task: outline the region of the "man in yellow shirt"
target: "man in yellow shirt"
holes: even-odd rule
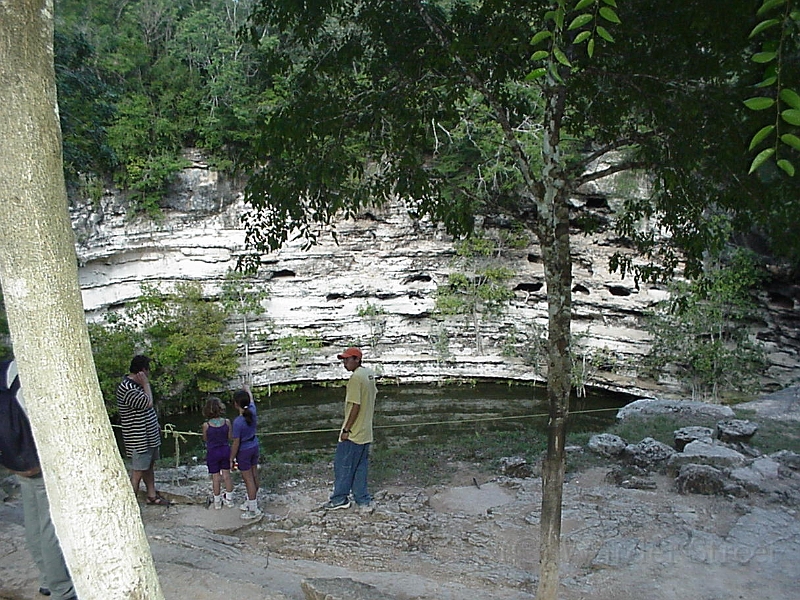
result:
[[[338,356],[346,370],[350,371],[351,375],[346,388],[343,425],[339,435],[334,462],[334,490],[324,508],[331,510],[350,508],[350,492],[358,507],[368,507],[372,499],[368,491],[367,484],[369,451],[373,436],[373,416],[377,392],[374,372],[361,364],[363,354],[359,348],[350,347]]]

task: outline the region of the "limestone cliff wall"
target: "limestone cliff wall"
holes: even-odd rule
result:
[[[436,225],[411,220],[400,203],[362,213],[358,219],[337,224],[337,243],[328,235],[321,235],[320,243],[306,250],[300,240],[264,257],[259,277],[269,294],[264,318],[250,324],[264,338],[254,344],[250,360],[255,385],[341,379],[346,375],[335,355],[350,343],[364,346],[366,361],[385,377],[402,382],[432,381],[444,377],[540,380],[542,375],[521,360],[503,356],[503,347],[513,329],[517,338],[531,333],[531,324],[545,328],[547,316],[543,270],[536,244],[509,253],[507,265],[516,273],[510,284],[516,295],[503,317],[481,324],[483,354],[476,353],[473,330],[450,320],[445,327],[449,356],[444,357],[437,333],[443,325],[432,317],[437,286],[447,281],[455,256],[451,239]],[[125,200],[110,191],[97,203],[74,199],[72,211],[84,304],[88,318],[96,318],[138,296],[142,282],[168,286],[178,281],[200,281],[210,298],[218,293],[221,281],[245,250],[241,216],[244,206],[236,185],[198,163],[184,171],[170,198],[162,221],[127,218]],[[601,234],[573,236],[574,330],[583,348],[603,350],[607,357],[605,368],[594,373],[591,384],[644,395],[667,395],[677,390],[668,379],[653,382],[642,375],[639,368],[650,343],[643,327],[643,313],[667,295],[663,287],[636,286],[633,280],[608,271],[608,259],[615,249],[611,238]],[[800,292],[781,288],[765,294],[766,317],[759,333],[770,351],[772,366],[764,387],[782,387],[799,379],[797,308]],[[272,341],[287,335],[301,335],[321,342],[321,346],[294,366],[287,357],[277,356]],[[358,314],[368,304],[384,311],[385,330],[373,348],[368,345],[371,333],[369,322]]]

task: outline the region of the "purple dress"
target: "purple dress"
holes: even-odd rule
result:
[[[206,441],[207,453],[206,462],[210,474],[218,473],[222,470],[226,470],[230,469],[229,427],[227,421],[220,426],[214,427],[209,421],[209,425],[206,431]]]

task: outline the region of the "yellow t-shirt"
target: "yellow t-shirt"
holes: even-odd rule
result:
[[[346,388],[345,409],[343,427],[347,420],[354,403],[360,406],[355,422],[351,425],[351,432],[348,439],[354,443],[361,444],[371,443],[373,439],[373,418],[377,391],[374,372],[360,365],[351,375]]]

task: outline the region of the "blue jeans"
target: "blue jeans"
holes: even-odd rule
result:
[[[329,500],[334,504],[346,502],[351,491],[357,504],[362,505],[369,504],[372,499],[367,490],[368,462],[370,444],[357,444],[347,440],[338,442],[334,460],[334,490]]]

